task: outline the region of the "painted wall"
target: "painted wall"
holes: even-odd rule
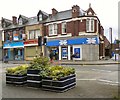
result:
[[[82,53],[83,57],[82,55],[82,60],[86,60],[93,61],[99,60],[99,45],[96,45],[90,44],[88,45],[82,45]]]

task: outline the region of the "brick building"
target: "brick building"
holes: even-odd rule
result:
[[[7,20],[9,19],[2,18],[1,23],[2,21],[2,26],[4,34],[3,50],[3,55],[5,58],[6,56],[8,60],[24,60],[24,44],[23,44],[25,33],[25,25],[27,22],[27,21],[26,17],[25,17],[21,15],[20,15],[17,21],[17,17],[15,16],[12,17],[12,20]]]
[[[105,56],[104,46],[104,42],[103,38],[104,34],[104,30],[103,27],[102,27],[99,19],[94,11],[90,5],[89,7],[86,11],[81,9],[78,5],[74,5],[72,8],[72,9],[59,12],[54,8],[52,10],[52,14],[50,14],[44,25],[46,30],[45,32],[48,40],[47,45],[47,47],[50,49],[47,51],[52,50],[55,52],[53,53],[58,52],[59,56],[59,60],[71,60],[71,56],[74,54],[78,54],[77,55],[74,59],[75,60],[98,60],[100,56]]]

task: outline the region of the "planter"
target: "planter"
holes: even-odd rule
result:
[[[41,70],[28,70],[27,73],[27,86],[29,87],[40,88],[42,85],[42,77],[39,75],[40,71]]]
[[[6,84],[10,84],[21,85],[26,84],[27,80],[27,75],[26,74],[24,75],[14,75],[6,74]]]
[[[42,86],[43,90],[47,90],[59,92],[64,92],[74,87],[75,87],[76,83],[76,76],[77,75],[73,74],[68,76],[58,79],[60,80],[52,80],[52,78],[48,77],[43,78],[42,81]]]

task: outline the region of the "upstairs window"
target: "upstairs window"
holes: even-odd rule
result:
[[[94,32],[94,19],[87,19],[86,22],[86,32]]]
[[[49,35],[53,35],[53,25],[51,23],[49,26]]]
[[[57,35],[57,24],[54,24],[54,33],[52,34]]]
[[[39,21],[42,21],[42,14],[40,14],[39,17]]]
[[[40,30],[36,29],[38,30],[30,30],[29,33],[29,39],[37,39],[39,35],[40,37],[41,35]]]
[[[20,29],[19,34],[19,40],[23,40],[22,34],[23,35],[24,34],[22,29],[21,31]]]
[[[35,39],[36,39],[39,37],[37,36],[41,36],[40,31],[41,30],[35,30]]]
[[[34,38],[35,34],[34,36],[34,30],[30,30],[29,33],[29,39],[34,39],[35,37]]]
[[[3,23],[3,28],[7,27],[6,26],[6,23],[4,21]]]
[[[23,24],[22,19],[21,17],[19,20],[19,25],[22,25]]]
[[[62,34],[66,34],[66,22],[63,22],[62,25]]]
[[[18,31],[14,30],[13,33],[13,39],[14,41],[18,41],[19,39],[19,35]]]
[[[5,33],[6,35],[6,41],[9,41],[10,39],[10,32]]]
[[[57,24],[56,23],[54,24],[50,24],[49,27],[49,33],[50,37],[52,35],[57,35],[57,29],[58,31],[57,26]]]

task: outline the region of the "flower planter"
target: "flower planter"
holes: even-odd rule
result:
[[[42,82],[40,81],[42,81],[42,77],[39,75],[40,71],[41,70],[27,70],[27,86],[29,87],[40,88],[42,86]]]
[[[6,74],[6,84],[8,84],[21,85],[26,84],[27,80],[27,75],[26,74],[24,75],[16,75]]]
[[[43,90],[47,90],[59,92],[64,92],[74,87],[75,87],[76,83],[76,76],[77,75],[73,74],[65,77],[63,77],[58,80],[52,80],[52,78],[48,77],[43,78],[42,81],[42,86]]]

